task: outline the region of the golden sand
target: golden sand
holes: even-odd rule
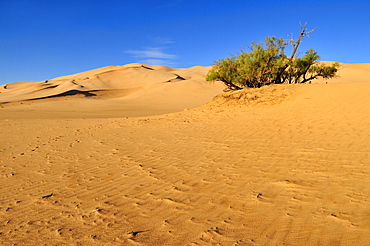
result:
[[[0,90],[0,205],[0,245],[240,245],[370,245],[370,64],[343,64],[337,79],[312,84],[271,86],[255,90],[228,93],[212,98],[223,91],[222,85],[205,83],[204,77],[209,68],[172,69],[160,66],[144,67],[139,64],[104,68],[48,81],[10,84]],[[84,91],[74,95],[71,91]],[[90,92],[96,95],[86,97]]]

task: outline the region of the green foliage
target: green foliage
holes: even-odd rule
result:
[[[270,84],[293,83],[304,83],[320,77],[327,78],[333,78],[338,70],[339,64],[335,62],[332,66],[327,66],[323,64],[318,64],[319,56],[313,49],[308,50],[302,58],[294,58],[296,52],[302,37],[313,31],[305,32],[307,27],[301,28],[301,34],[297,41],[291,40],[285,41],[281,38],[271,37],[266,37],[262,43],[251,43],[250,52],[243,51],[236,56],[234,56],[216,61],[214,65],[205,78],[209,81],[221,80],[230,90],[236,90],[248,87],[253,87],[255,88]],[[289,57],[284,53],[285,48],[290,42],[293,47],[293,54]]]
[[[306,53],[302,58],[294,58],[285,71],[286,81],[283,82],[292,83],[304,83],[320,77],[328,79],[334,77],[339,67],[339,63],[335,63],[329,66],[322,64],[318,64],[317,62],[320,58],[318,54],[313,49],[309,49]]]

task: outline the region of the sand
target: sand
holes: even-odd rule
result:
[[[47,93],[35,91],[34,85],[42,82],[11,84],[0,90],[0,166],[0,245],[336,245],[369,245],[370,239],[370,64],[342,64],[339,78],[302,85],[283,85],[223,94],[211,101],[213,96],[221,93],[222,85],[205,83],[204,76],[208,68],[197,67],[189,69],[175,70],[158,66],[153,69],[117,67],[85,72],[82,76],[92,77],[101,72],[110,77],[102,82],[94,79],[91,84],[76,79],[76,75],[48,81],[52,85],[60,85]],[[68,95],[62,94],[82,84],[87,92],[98,95],[86,98],[84,94]],[[123,86],[117,79],[128,71],[133,81]],[[175,82],[165,82],[173,72],[186,80],[175,78]],[[152,76],[138,72],[161,72]],[[10,92],[11,87],[18,87],[19,92]]]
[[[33,118],[78,118],[82,116],[86,118],[99,118],[142,116],[156,115],[176,112],[200,106],[209,102],[216,95],[223,92],[224,86],[220,83],[211,84],[205,81],[204,77],[210,68],[198,66],[186,69],[174,69],[163,66],[145,65],[136,63],[122,66],[109,66],[73,75],[65,76],[46,81],[36,82],[23,82],[0,86],[0,105],[3,109],[3,113],[17,118],[17,112],[22,113],[22,117]]]

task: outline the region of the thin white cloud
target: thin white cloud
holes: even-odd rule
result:
[[[164,50],[166,48],[160,47],[149,47],[142,50],[128,50],[124,52],[131,55],[135,58],[138,58],[136,62],[153,65],[159,65],[170,66],[176,64],[173,60],[178,59],[178,55],[169,54],[165,53]],[[169,43],[171,41],[166,39],[167,40],[161,40],[162,43],[165,42]]]
[[[172,39],[164,37],[157,37],[152,40],[157,44],[162,45],[175,43]]]
[[[161,49],[162,48],[155,47],[157,48],[148,48],[144,50],[128,50],[125,52],[132,55],[135,57],[151,58],[162,59],[176,59],[177,57],[176,55],[168,54],[164,53]]]

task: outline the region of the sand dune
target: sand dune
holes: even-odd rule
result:
[[[28,82],[14,83],[3,86],[0,90],[0,104],[4,108],[17,107],[31,117],[38,117],[36,112],[41,112],[48,117],[54,117],[61,116],[61,112],[66,112],[65,108],[73,108],[74,111],[70,110],[70,116],[76,115],[78,118],[82,113],[87,117],[105,117],[109,115],[113,117],[142,116],[168,113],[196,107],[207,103],[216,95],[222,92],[224,86],[220,83],[211,84],[206,82],[204,78],[209,69],[205,67],[196,67],[185,69],[174,69],[163,66],[136,64],[129,64],[122,66],[111,66],[40,82]],[[59,107],[61,99],[64,106]]]
[[[160,67],[144,68],[111,67],[70,77],[62,77],[47,83],[69,89],[82,84],[87,92],[133,89],[133,91],[94,96],[101,105],[94,113],[84,113],[83,108],[91,109],[92,97],[80,95],[7,103],[0,110],[0,245],[256,245],[368,245],[370,241],[370,215],[369,211],[370,189],[370,64],[343,65],[338,79],[303,85],[280,85],[223,94],[207,104],[193,109],[169,114],[131,118],[119,118],[123,113],[122,109],[110,108],[113,102],[139,102],[159,100],[157,109],[153,109],[156,114],[166,100],[158,95],[172,95],[169,102],[187,100],[185,93],[193,90],[194,101],[209,97],[206,86],[217,92],[219,87],[205,84],[203,75],[206,69],[201,67],[181,70]],[[34,84],[20,83],[1,90],[9,99],[18,97],[3,90],[20,90],[19,98],[24,98],[23,91],[33,95],[39,95]],[[126,73],[141,77],[121,87],[115,78]],[[45,108],[54,108],[58,113],[45,115]],[[152,81],[149,74],[155,72],[160,80]],[[142,113],[148,112],[148,105],[143,105]],[[172,78],[180,82],[164,82]],[[73,78],[78,85],[70,85]],[[104,79],[93,79],[94,75]]]

